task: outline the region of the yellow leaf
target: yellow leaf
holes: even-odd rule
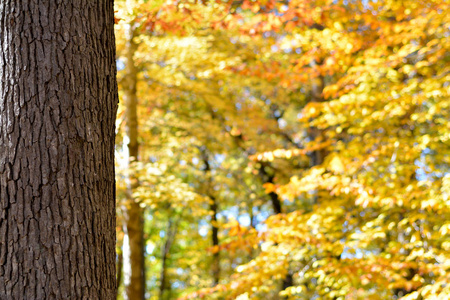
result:
[[[338,155],[334,155],[329,163],[329,168],[332,172],[337,173],[343,173],[345,169],[345,167],[342,161]]]

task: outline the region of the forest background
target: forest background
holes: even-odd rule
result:
[[[117,61],[120,99],[116,142],[118,299],[450,299],[450,97],[450,9],[447,0],[238,0],[234,1],[116,0]]]

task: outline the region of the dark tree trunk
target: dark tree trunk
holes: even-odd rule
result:
[[[264,182],[274,184],[275,182],[275,175],[267,171],[266,168],[268,168],[271,166],[267,163],[261,161],[260,174]],[[282,201],[276,193],[272,191],[269,194],[274,212],[275,214],[279,214],[283,213],[282,205]],[[288,268],[288,272],[285,277],[282,281],[282,289],[284,290],[289,287],[293,285],[293,275],[292,275],[290,270]],[[282,299],[284,299],[283,296]]]
[[[219,229],[217,224],[218,220],[217,218],[218,212],[218,205],[217,200],[214,196],[210,196],[210,210],[212,213],[211,222],[212,220],[212,234],[211,238],[212,240],[212,244],[214,248],[219,248]],[[212,269],[213,277],[213,285],[215,286],[219,284],[220,278],[220,251],[218,250],[213,253]]]
[[[213,195],[213,191],[212,186],[213,182],[211,174],[211,166],[209,162],[209,156],[207,152],[206,148],[200,148],[201,155],[204,165],[204,171],[207,181],[204,187],[204,193],[210,200],[210,210],[212,214],[211,221],[211,226],[212,230],[211,237],[211,241],[214,248],[218,248],[219,244],[219,230],[217,222],[218,221],[217,217],[219,210],[217,198]],[[220,250],[213,253],[211,268],[213,279],[213,286],[215,286],[219,283],[220,279]]]
[[[275,175],[273,174],[268,174],[270,173],[265,170],[269,167],[269,163],[261,162],[260,174],[264,182],[274,184],[275,182]],[[267,195],[269,195],[272,205],[275,214],[281,214],[282,212],[282,203],[278,196],[279,195],[272,191]]]
[[[0,299],[114,299],[116,293],[115,250],[114,129],[117,102],[113,4],[113,0],[73,1],[40,0],[36,1],[0,1],[0,238]]]

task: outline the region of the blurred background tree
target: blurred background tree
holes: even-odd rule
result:
[[[120,286],[118,298],[140,299],[447,299],[450,295],[450,259],[449,94],[449,5],[444,1],[329,1],[148,1],[116,1],[118,23],[116,27],[120,94],[121,100],[117,122],[118,242],[118,275]]]

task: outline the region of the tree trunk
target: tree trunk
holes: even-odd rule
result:
[[[275,175],[268,172],[267,172],[266,168],[268,168],[270,164],[262,162],[261,163],[260,174],[264,182],[274,184],[275,182]],[[276,193],[272,191],[269,194],[274,212],[276,214],[280,214],[283,212],[282,207],[282,201]],[[289,287],[293,285],[293,276],[289,268],[288,268],[286,276],[283,278],[282,283],[282,290],[284,290]],[[284,297],[281,298],[284,299]]]
[[[119,299],[119,292],[118,290],[121,284],[122,280],[123,258],[123,253],[120,251],[117,255],[117,271],[116,280],[117,284],[116,299]]]
[[[219,229],[217,223],[218,220],[217,217],[219,209],[218,204],[217,198],[213,194],[213,189],[212,187],[213,181],[211,173],[211,166],[209,162],[209,156],[206,148],[200,148],[200,152],[204,165],[204,172],[207,179],[204,187],[204,193],[210,200],[210,211],[212,212],[211,223],[212,230],[211,237],[212,246],[217,249],[219,245]],[[211,267],[213,278],[213,286],[215,286],[219,283],[220,279],[220,251],[217,250],[213,255]]]
[[[126,203],[122,206],[124,218],[124,232],[126,236],[124,240],[124,246],[128,251],[123,251],[124,259],[124,267],[128,271],[124,271],[125,298],[131,300],[145,299],[145,267],[144,244],[144,229],[143,210],[138,202],[132,195],[140,184],[134,168],[135,164],[138,160],[139,151],[138,134],[138,125],[137,108],[138,104],[137,95],[137,69],[134,59],[134,55],[137,49],[137,46],[133,39],[135,35],[135,26],[129,24],[125,34],[127,39],[124,56],[126,60],[124,74],[122,81],[123,98],[125,106],[125,141],[127,149],[129,171],[127,181],[127,196]]]
[[[268,172],[267,172],[266,168],[270,168],[270,164],[265,162],[261,162],[261,166],[259,170],[260,174],[262,178],[263,182],[273,184],[275,183],[275,175]],[[269,195],[274,213],[275,214],[281,214],[282,212],[282,203],[280,198],[279,200],[279,195],[272,191],[267,195]]]
[[[113,0],[80,1],[66,1],[42,0],[38,1],[0,1],[0,12],[0,141],[0,299],[114,299],[116,287],[115,276],[115,231],[114,132],[117,97],[115,57]]]
[[[178,228],[179,218],[174,222],[172,218],[169,217],[168,225],[166,232],[166,240],[163,246],[162,251],[162,264],[160,280],[159,299],[161,300],[170,298],[170,290],[171,288],[167,273],[169,265],[168,259],[169,259],[171,249],[176,237],[177,232]]]
[[[323,97],[323,91],[325,87],[324,77],[320,76],[312,81],[311,102],[324,102],[325,100]],[[314,151],[310,154],[311,160],[311,167],[321,165],[324,161],[328,153],[326,149],[319,149]],[[325,136],[325,130],[313,127],[308,128],[308,135],[312,141],[318,139],[322,142],[325,142],[326,137]]]
[[[218,212],[218,205],[216,197],[210,195],[210,210],[212,213],[212,234],[211,238],[212,240],[212,244],[215,249],[219,247],[219,229],[217,224],[218,220],[217,218]],[[215,286],[219,284],[220,278],[220,251],[218,250],[213,253],[212,271],[213,275],[213,285]]]

